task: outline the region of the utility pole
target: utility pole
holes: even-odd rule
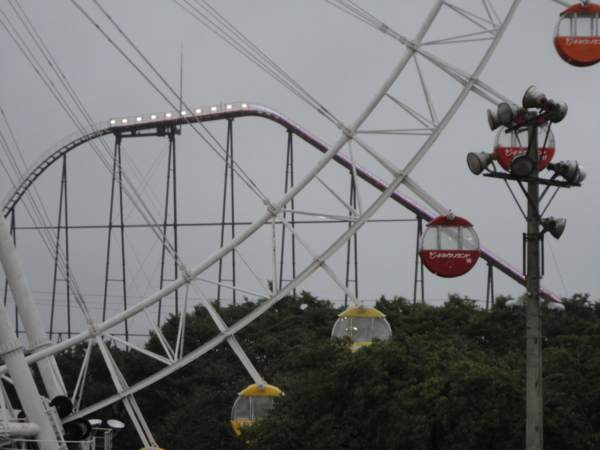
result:
[[[526,248],[527,267],[526,280],[527,295],[526,306],[526,450],[543,450],[543,409],[542,386],[542,342],[540,288],[541,282],[540,259],[540,240],[544,238],[540,231],[539,202],[539,175],[538,128],[537,122],[535,120],[528,128],[528,144],[527,156],[533,160],[533,169],[528,182],[528,198]]]
[[[527,231],[524,237],[526,244],[525,256],[526,314],[526,450],[543,450],[542,346],[541,309],[541,246],[544,233],[548,232],[557,239],[562,235],[567,219],[542,218],[540,214],[540,202],[548,188],[580,186],[587,174],[584,168],[575,161],[549,163],[554,153],[554,141],[551,137],[551,152],[546,145],[550,134],[550,124],[562,121],[569,110],[565,103],[550,100],[532,85],[523,96],[522,107],[508,103],[501,103],[496,111],[488,111],[488,122],[492,130],[505,126],[498,133],[494,153],[469,153],[466,159],[472,174],[478,175],[487,170],[484,176],[517,181],[527,197],[527,214],[521,209],[527,221]],[[514,141],[519,142],[518,134],[527,129],[528,143],[526,152],[519,144],[515,149]],[[540,167],[555,171],[551,179],[541,179],[539,175]],[[540,150],[538,142],[538,132],[542,126],[546,132],[546,138]],[[499,137],[504,133],[512,133],[510,143],[501,145]],[[547,306],[555,311],[565,309],[560,303],[552,302]],[[493,161],[497,161],[507,173],[498,172]],[[510,306],[523,306],[520,300],[512,300]],[[545,185],[546,189],[540,196],[539,185]],[[560,175],[565,181],[555,180]],[[527,182],[527,190],[522,184]],[[488,168],[491,164],[493,171]]]

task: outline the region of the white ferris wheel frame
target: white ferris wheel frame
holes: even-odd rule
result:
[[[40,350],[26,358],[27,364],[32,364],[87,341],[89,345],[76,389],[83,390],[83,382],[92,342],[96,342],[100,347],[117,388],[117,393],[95,404],[80,410],[64,419],[68,422],[88,415],[120,400],[124,402],[147,448],[156,445],[133,398],[134,394],[185,366],[226,340],[239,358],[256,384],[260,386],[266,384],[235,338],[235,334],[253,321],[287,295],[321,267],[358,307],[362,304],[335,274],[326,262],[374,215],[402,183],[439,215],[448,214],[448,210],[411,179],[410,175],[446,127],[471,91],[496,104],[509,100],[481,81],[479,77],[495,50],[521,1],[514,0],[507,14],[499,25],[491,22],[486,32],[494,37],[473,73],[468,73],[436,57],[422,48],[423,39],[446,1],[437,0],[412,41],[401,39],[406,48],[398,63],[369,103],[353,123],[347,126],[342,125],[339,139],[325,153],[316,165],[275,203],[265,199],[265,211],[241,233],[192,269],[180,264],[181,276],[170,284],[126,310],[101,323],[89,325],[89,329],[76,336]],[[274,281],[271,289],[264,283],[260,282],[269,294],[268,298],[245,317],[228,327],[198,286],[202,274],[230,252],[236,252],[256,277],[261,278],[237,250],[240,245],[262,227],[276,219],[280,220],[313,257],[313,261],[297,276],[278,291]],[[364,209],[359,201],[358,210],[345,202],[329,187],[325,185],[352,214],[351,225],[323,252],[317,253],[297,230],[288,223],[283,214],[291,200],[313,180],[323,181],[317,176],[343,147],[352,141],[374,158],[393,176],[393,180],[371,205]],[[151,321],[167,356],[158,355],[108,334],[111,328],[140,313],[148,314],[147,308],[179,289],[186,287],[186,297],[190,286],[194,289],[220,331],[218,335],[186,355],[181,353],[185,323],[180,324],[175,350],[171,348],[157,326]],[[400,169],[368,145],[358,134],[372,132],[360,129],[366,120],[386,96],[426,126],[428,137],[404,168]],[[389,91],[407,65],[417,55],[422,56],[464,86],[441,120],[437,121],[434,113],[429,121],[392,96]],[[119,342],[164,363],[166,367],[132,386],[128,386],[103,344],[103,337]],[[7,366],[1,366],[0,377],[7,374]],[[431,100],[425,92],[429,109],[434,110]],[[356,169],[350,148],[353,171],[356,177]],[[421,79],[425,91],[426,87]]]

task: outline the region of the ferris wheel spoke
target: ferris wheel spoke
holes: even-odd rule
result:
[[[298,240],[305,249],[309,252],[313,259],[320,262],[320,266],[340,288],[347,295],[351,298],[354,303],[359,307],[362,303],[358,299],[339,278],[324,260],[320,260],[320,255],[303,239],[295,228],[279,213],[278,217],[286,227]]]
[[[260,388],[266,386],[266,384],[240,345],[233,335],[229,335],[226,340],[240,361],[244,366],[253,380]],[[202,304],[209,313],[213,321],[221,333],[225,333],[228,329],[228,328],[225,322],[205,295],[194,280],[191,280],[190,283],[200,298]]]
[[[358,299],[354,294],[346,285],[335,273],[326,262],[323,261],[320,266],[330,277],[347,296],[354,302],[357,307],[363,305],[363,302]]]
[[[199,287],[195,281],[190,279],[190,283],[196,293],[199,297],[202,304],[205,307],[218,329],[222,332],[226,330],[227,326],[225,322],[217,312],[212,304],[208,299],[203,292]]]
[[[388,92],[385,96],[389,98],[396,104],[424,126],[423,130],[433,130],[437,123],[437,118],[434,118],[433,121],[425,117],[398,99],[393,95]]]
[[[437,115],[435,110],[431,96],[425,79],[422,71],[418,56],[418,54],[415,54],[413,60],[414,58],[415,65],[423,91],[424,95],[429,111],[432,123],[438,123]]]
[[[358,215],[358,212],[350,205],[345,201],[327,184],[318,176],[316,176],[316,178],[334,197],[349,211],[351,215]],[[324,216],[327,217],[334,218],[338,219],[339,216]]]
[[[89,366],[93,342],[93,339],[89,339],[88,344],[84,358],[80,370],[76,385],[71,398],[75,411],[79,410],[81,405],[85,383]]]
[[[150,446],[157,447],[150,430],[132,393],[121,397],[122,402],[126,409],[136,429],[146,448]],[[101,336],[97,336],[95,340],[100,350],[110,374],[116,389],[119,394],[128,388],[128,385]]]
[[[174,362],[175,353],[173,349],[172,349],[164,335],[160,329],[156,324],[156,323],[152,318],[150,314],[146,308],[144,308],[144,312],[148,320],[152,326],[155,333],[166,355],[170,362]]]
[[[183,349],[185,330],[185,325],[187,314],[187,306],[189,290],[189,282],[185,287],[185,292],[182,310],[179,314],[179,325],[177,333],[175,348],[174,355],[175,353],[175,358],[180,358],[183,353]],[[184,271],[184,276],[188,275]]]
[[[446,2],[446,6],[477,26],[487,31],[486,25],[487,26],[491,25],[494,30],[496,30],[499,28],[499,24],[493,21],[489,14],[487,19],[450,3]]]
[[[434,65],[442,70],[459,83],[465,86],[469,83],[473,75],[421,49],[418,52]],[[491,103],[496,104],[500,102],[493,97],[498,97],[501,101],[512,102],[508,98],[496,91],[488,85],[483,82],[479,79],[477,79],[475,84],[472,88],[472,91]],[[487,94],[492,94],[492,97]]]
[[[425,43],[423,43],[423,46],[430,45],[453,44],[462,43],[480,42],[483,41],[489,41],[493,40],[493,30],[483,31],[478,33],[474,33],[451,37],[451,38],[442,39]],[[492,35],[492,36],[475,38],[478,36],[487,35]]]
[[[127,348],[129,348],[156,360],[165,364],[168,365],[172,364],[173,361],[169,359],[140,347],[133,343],[120,338],[114,335],[107,333],[103,333],[103,336],[107,337],[110,340],[112,340],[121,344]]]
[[[254,277],[262,286],[265,291],[269,296],[273,294],[267,283],[263,280],[263,278],[258,275],[256,271],[248,262],[241,253],[238,248],[234,250],[239,257],[240,257],[246,266],[250,271]],[[256,297],[260,297],[260,294],[256,293],[252,293],[258,296]]]
[[[240,361],[244,366],[250,376],[253,380],[256,385],[260,388],[266,386],[266,383],[252,363],[234,336],[232,335],[227,338],[228,343]]]
[[[313,217],[328,219],[335,221],[344,221],[351,222],[355,219],[351,216],[332,215],[328,213],[320,212],[314,212],[295,210],[284,209],[280,212],[287,213],[291,213],[299,215],[303,215]]]
[[[239,292],[243,294],[247,294],[255,297],[260,298],[265,295],[262,293],[225,283],[219,282],[205,278],[201,277],[196,277],[195,279],[202,282],[232,290],[233,291]],[[272,292],[268,291],[267,294],[272,296]],[[259,277],[259,281],[264,282],[262,278]]]
[[[363,149],[386,169],[392,176],[396,176],[400,173],[400,169],[397,167],[388,159],[384,157],[375,150],[364,141],[361,139],[355,136],[354,139]]]
[[[448,215],[450,211],[440,203],[432,196],[429,194],[410,177],[406,176],[403,181],[403,184],[408,188],[422,200],[426,203],[439,215]]]

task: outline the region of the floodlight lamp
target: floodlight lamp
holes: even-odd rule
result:
[[[541,224],[544,229],[544,232],[548,231],[555,239],[559,239],[563,233],[566,226],[566,219],[560,218],[548,217],[550,218],[545,218],[541,220]]]
[[[530,157],[525,154],[521,154],[516,156],[510,163],[510,170],[512,174],[519,178],[528,177],[534,171],[535,165],[534,161]]]
[[[548,164],[547,168],[562,176],[568,183],[578,184],[585,180],[587,176],[587,171],[584,166],[579,165],[576,161],[569,160],[565,162],[563,161],[556,163],[552,163]]]
[[[578,165],[578,175],[575,180],[574,182],[578,184],[579,184],[585,180],[587,176],[587,170],[584,166],[580,165]]]
[[[516,120],[519,114],[519,108],[517,105],[504,102],[498,106],[497,113],[497,117],[501,124],[508,126]]]
[[[552,109],[553,112],[548,116],[548,118],[551,122],[556,123],[557,123],[563,120],[567,114],[568,110],[568,105],[564,102],[557,102]]]
[[[467,156],[467,163],[471,172],[475,175],[481,174],[492,161],[498,157],[495,153],[489,154],[491,153],[479,152],[481,153],[470,152]]]
[[[487,110],[487,116],[489,125],[491,130],[493,131],[502,125],[502,123],[498,115],[498,111],[495,111]]]
[[[543,105],[547,105],[548,101],[547,97],[537,88],[535,86],[531,86],[531,87],[527,89],[522,102],[524,108],[536,108],[545,109],[547,108]]]

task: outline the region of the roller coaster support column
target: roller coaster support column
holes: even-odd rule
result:
[[[0,303],[0,356],[5,363],[24,411],[29,421],[38,425],[40,429],[38,436],[41,450],[58,450],[67,446],[59,443],[60,435],[55,424],[48,413],[40,395],[28,365],[25,360],[22,343],[18,339],[10,321],[4,305]],[[5,223],[4,217],[0,213],[0,260],[12,291],[15,299],[23,294],[23,287],[26,283],[12,240]],[[46,377],[55,378],[47,372],[52,370],[49,358],[44,358],[44,364],[40,365],[40,371],[44,370]],[[31,322],[23,320],[25,326],[31,326]],[[48,385],[54,388],[54,382]]]

